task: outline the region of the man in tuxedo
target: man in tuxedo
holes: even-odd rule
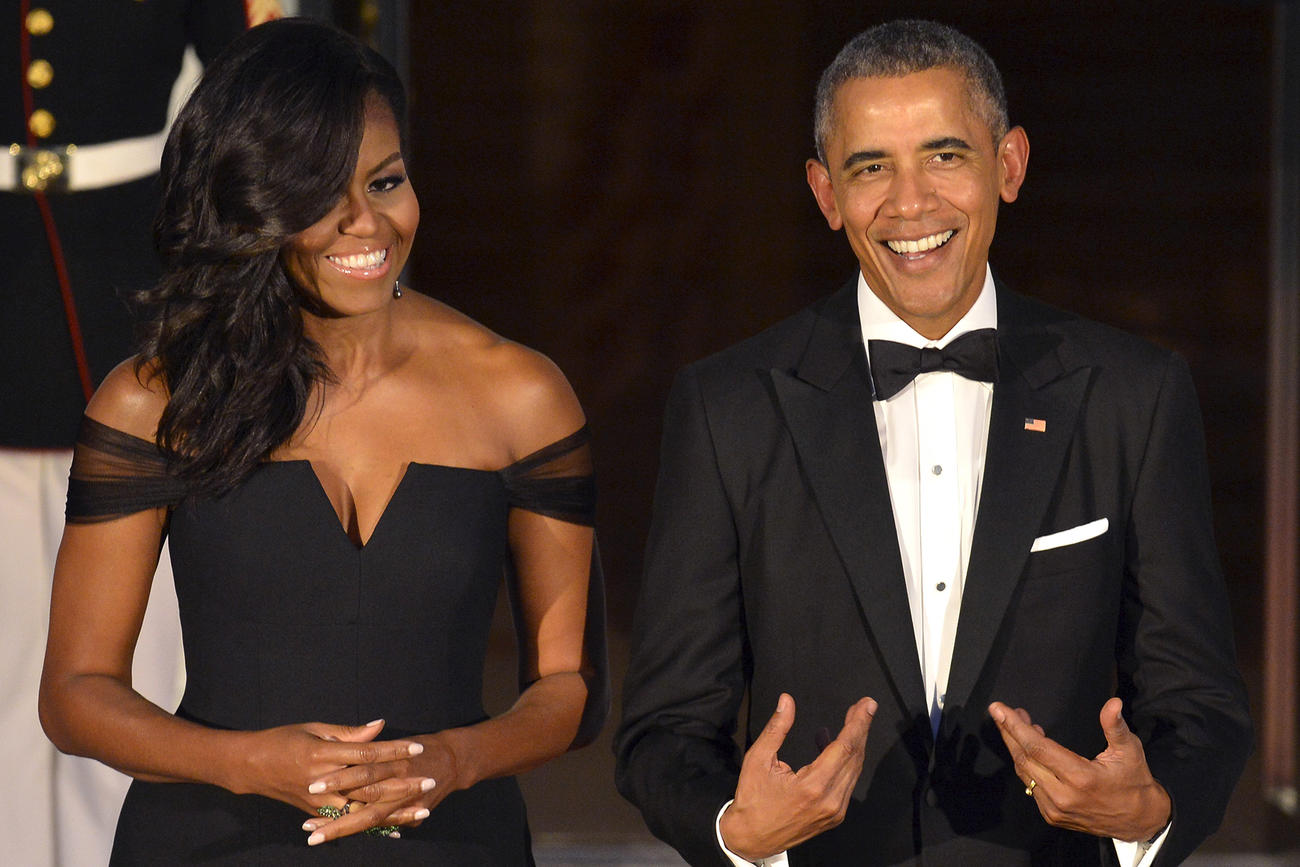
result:
[[[763,333],[680,372],[669,399],[655,508],[616,749],[619,790],[640,808],[651,830],[694,864],[1166,865],[1178,863],[1216,826],[1250,748],[1251,727],[1234,653],[1221,570],[1212,538],[1208,476],[1198,407],[1185,362],[1156,346],[1014,294],[994,278],[987,261],[1000,201],[1013,202],[1025,177],[1029,148],[1025,130],[1009,126],[1000,76],[983,49],[950,27],[898,20],[852,39],[822,76],[815,113],[818,158],[806,164],[809,185],[832,230],[844,230],[861,266],[858,276],[834,295]],[[744,761],[732,738],[747,693]]]

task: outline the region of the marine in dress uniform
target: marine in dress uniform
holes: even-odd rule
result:
[[[249,25],[276,15],[277,3],[257,0],[5,0],[3,63],[8,81],[0,90],[0,261],[5,261],[0,298],[0,589],[6,599],[0,617],[0,762],[16,795],[0,813],[4,862],[35,866],[106,864],[118,810],[129,779],[93,761],[57,754],[38,726],[36,698],[45,640],[50,578],[61,533],[71,450],[86,401],[102,378],[129,354],[133,327],[121,294],[152,282],[160,273],[150,236],[168,104],[188,44],[206,61]],[[175,597],[165,556],[139,640],[134,676],[137,690],[159,702],[174,707],[182,682]]]

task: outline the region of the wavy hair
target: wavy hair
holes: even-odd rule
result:
[[[305,419],[317,385],[331,376],[318,346],[303,333],[302,308],[320,313],[319,302],[295,285],[282,264],[281,252],[290,238],[324,217],[339,200],[353,174],[364,129],[366,97],[378,93],[404,130],[405,94],[394,68],[378,53],[332,27],[302,19],[282,19],[250,29],[213,60],[180,113],[166,143],[161,168],[162,199],[154,225],[154,240],[166,270],[157,284],[132,298],[139,318],[137,375],[160,377],[169,397],[157,429],[156,444],[172,457],[173,471],[199,492],[217,493],[230,489],[295,433]]]

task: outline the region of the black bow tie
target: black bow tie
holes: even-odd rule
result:
[[[919,348],[887,340],[868,340],[868,353],[876,400],[887,400],[899,392],[921,372],[950,371],[972,380],[996,383],[998,376],[997,329],[987,328],[964,333],[942,349],[930,347]]]

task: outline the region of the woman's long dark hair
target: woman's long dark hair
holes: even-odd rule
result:
[[[319,349],[303,332],[301,307],[312,299],[293,283],[281,263],[281,250],[290,238],[322,218],[335,206],[353,175],[363,131],[366,96],[377,93],[391,108],[401,129],[405,118],[405,96],[396,72],[382,56],[336,29],[302,19],[283,19],[250,29],[212,62],[179,115],[167,141],[161,167],[162,199],[153,229],[166,272],[155,286],[134,297],[140,321],[138,371],[161,377],[169,398],[158,427],[157,444],[174,458],[174,471],[201,492],[227,491],[298,430],[318,384],[330,376]]]

